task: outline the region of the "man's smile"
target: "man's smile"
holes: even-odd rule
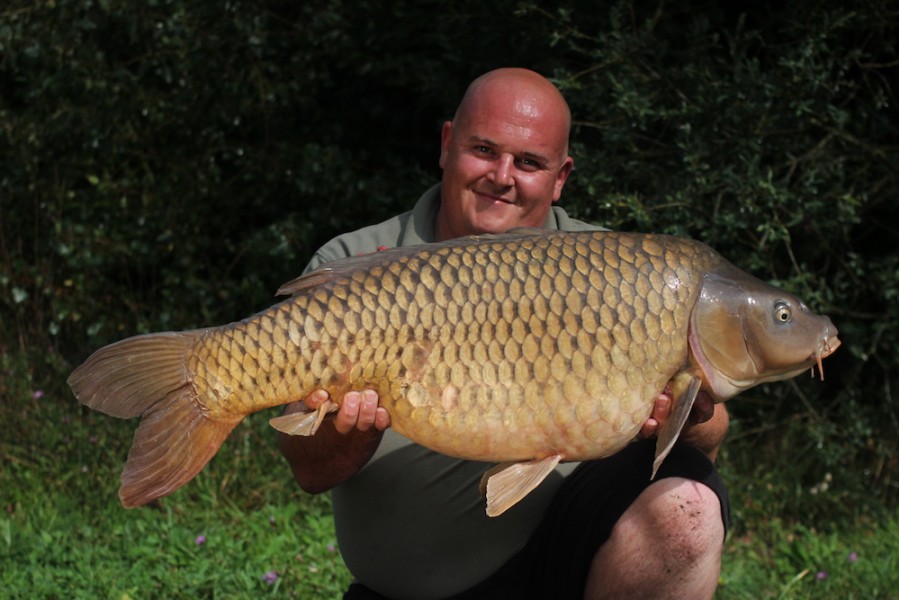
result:
[[[517,204],[514,199],[504,197],[495,193],[473,190],[474,195],[481,201],[492,203],[501,203],[513,205]]]

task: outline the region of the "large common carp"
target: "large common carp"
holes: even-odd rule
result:
[[[701,242],[671,236],[612,232],[568,233],[529,229],[402,248],[336,261],[281,288],[292,297],[245,320],[214,328],[136,336],[99,349],[71,374],[68,381],[79,401],[118,418],[142,417],[121,477],[120,500],[130,508],[173,492],[198,474],[237,424],[249,413],[303,399],[321,387],[338,403],[348,390],[376,389],[396,431],[437,452],[466,459],[501,462],[487,483],[487,514],[499,514],[536,487],[559,461],[592,459],[612,454],[632,440],[651,413],[655,397],[668,386],[675,400],[672,415],[659,437],[655,469],[671,448],[700,389],[720,402],[756,384],[789,378],[817,365],[840,344],[829,317],[814,315],[798,299],[743,272]],[[288,433],[313,434],[333,401],[314,413],[276,417],[271,424]]]

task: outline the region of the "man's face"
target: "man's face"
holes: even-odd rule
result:
[[[442,239],[480,233],[495,233],[522,226],[542,227],[552,203],[558,200],[574,161],[567,155],[567,123],[533,96],[500,93],[476,102],[454,120],[443,125],[440,164],[443,169],[441,213],[438,218],[438,237]]]

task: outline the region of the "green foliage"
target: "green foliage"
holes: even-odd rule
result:
[[[402,205],[405,199],[393,198],[392,187],[410,179],[420,188],[423,178],[413,169],[387,180],[393,156],[382,156],[344,132],[333,100],[345,91],[329,69],[333,21],[309,8],[251,2],[214,3],[158,2],[137,6],[129,2],[64,1],[55,3],[24,3],[4,9],[0,34],[2,86],[0,151],[5,158],[0,175],[3,215],[0,248],[4,270],[0,283],[4,306],[16,320],[4,322],[8,339],[23,331],[35,339],[73,342],[67,350],[81,353],[90,345],[148,329],[188,327],[241,316],[270,302],[277,285],[299,273],[307,256],[349,217],[371,220]]]

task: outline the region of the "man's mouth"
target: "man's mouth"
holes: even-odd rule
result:
[[[474,191],[475,194],[480,200],[493,203],[516,204],[516,202],[512,199],[503,197],[503,196],[487,192],[479,191]]]

